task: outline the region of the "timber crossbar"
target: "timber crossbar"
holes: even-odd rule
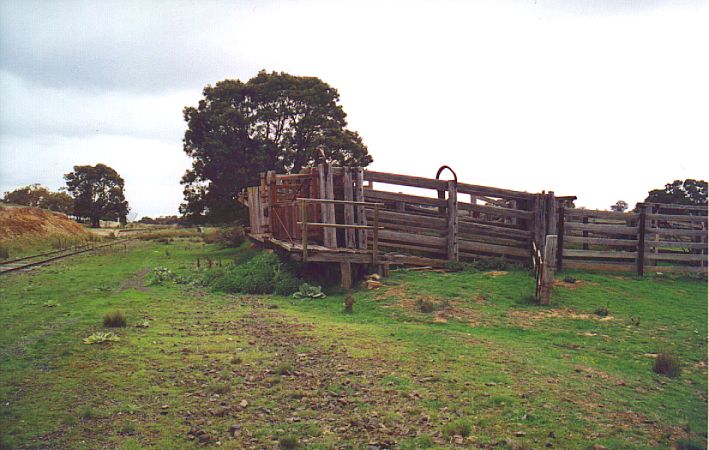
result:
[[[302,258],[303,262],[308,262],[308,226],[316,227],[361,230],[372,230],[372,264],[375,265],[379,263],[378,250],[378,239],[379,231],[385,228],[379,226],[379,208],[386,206],[382,203],[343,200],[304,198],[296,198],[300,205],[300,211],[301,221],[296,223],[301,226],[302,242]],[[374,225],[340,224],[334,223],[308,222],[306,205],[309,203],[318,204],[336,204],[358,206],[369,206],[373,208],[374,214]]]
[[[561,268],[624,271],[633,271],[642,277],[647,269],[656,272],[707,272],[707,206],[649,203],[638,203],[635,212],[602,211],[568,208],[559,208],[558,231],[557,271]]]

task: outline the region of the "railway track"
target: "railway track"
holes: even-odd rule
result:
[[[6,261],[0,262],[0,275],[8,274],[13,272],[28,271],[33,269],[50,263],[60,259],[124,243],[133,240],[137,238],[126,238],[103,244],[88,244],[68,249],[51,251]]]

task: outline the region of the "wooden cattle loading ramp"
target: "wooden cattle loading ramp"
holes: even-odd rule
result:
[[[489,257],[502,257],[534,268],[537,279],[537,293],[542,302],[547,301],[554,270],[563,268],[637,270],[641,276],[647,265],[662,264],[662,270],[706,271],[706,207],[678,209],[678,205],[640,205],[640,213],[618,213],[570,208],[576,196],[556,197],[553,192],[531,193],[459,182],[454,172],[447,165],[440,168],[435,179],[373,171],[356,167],[334,167],[328,164],[321,164],[296,174],[279,175],[272,171],[262,174],[259,185],[245,189],[238,199],[249,211],[249,238],[287,253],[293,259],[308,262],[340,263],[344,287],[351,287],[351,264],[371,266],[385,275],[390,265],[405,265],[443,267],[447,262]],[[452,180],[438,179],[446,168],[454,175]]]

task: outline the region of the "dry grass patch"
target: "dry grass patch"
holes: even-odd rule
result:
[[[542,320],[558,318],[565,319],[585,320],[608,321],[613,320],[613,316],[609,316],[601,317],[595,314],[579,313],[572,309],[568,308],[556,308],[558,309],[536,310],[514,310],[507,313],[511,323],[521,327],[529,326],[533,323]]]

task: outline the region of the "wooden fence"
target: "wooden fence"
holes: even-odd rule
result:
[[[627,213],[579,209],[564,206],[576,197],[555,197],[553,192],[531,193],[459,182],[453,172],[453,180],[439,179],[443,167],[434,179],[354,168],[340,168],[322,164],[293,175],[278,175],[271,171],[262,175],[260,185],[248,188],[239,198],[249,209],[251,234],[282,242],[291,250],[312,244],[314,249],[370,254],[375,250],[383,254],[415,256],[422,261],[465,260],[483,257],[503,257],[530,266],[535,254],[544,253],[547,236],[558,236],[555,254],[545,259],[558,268],[634,271],[641,275],[647,270],[667,272],[681,271],[702,272],[707,270],[707,207],[659,204],[640,204],[636,212]],[[302,209],[296,199],[328,199],[324,202],[307,202]],[[303,223],[341,224],[345,226],[302,226]],[[376,241],[371,227],[376,215],[378,220]],[[360,255],[357,260],[368,259]]]
[[[379,202],[385,205],[379,212],[379,222],[385,229],[379,232],[379,247],[393,251],[407,251],[424,256],[452,260],[467,259],[485,256],[499,256],[529,263],[531,243],[534,236],[534,210],[537,194],[462,183],[452,180],[441,180],[371,171],[365,170],[363,179],[377,186],[384,184],[389,186],[387,190],[380,190],[373,187],[364,190],[365,201]],[[399,187],[412,187],[430,191],[428,195],[414,195],[391,191]],[[366,208],[367,221],[372,219],[373,209]]]
[[[619,212],[566,208],[560,208],[558,214],[557,270],[567,268],[618,271],[634,271],[641,277],[646,271],[661,272],[707,272],[707,207],[649,203],[638,205],[635,212]]]

